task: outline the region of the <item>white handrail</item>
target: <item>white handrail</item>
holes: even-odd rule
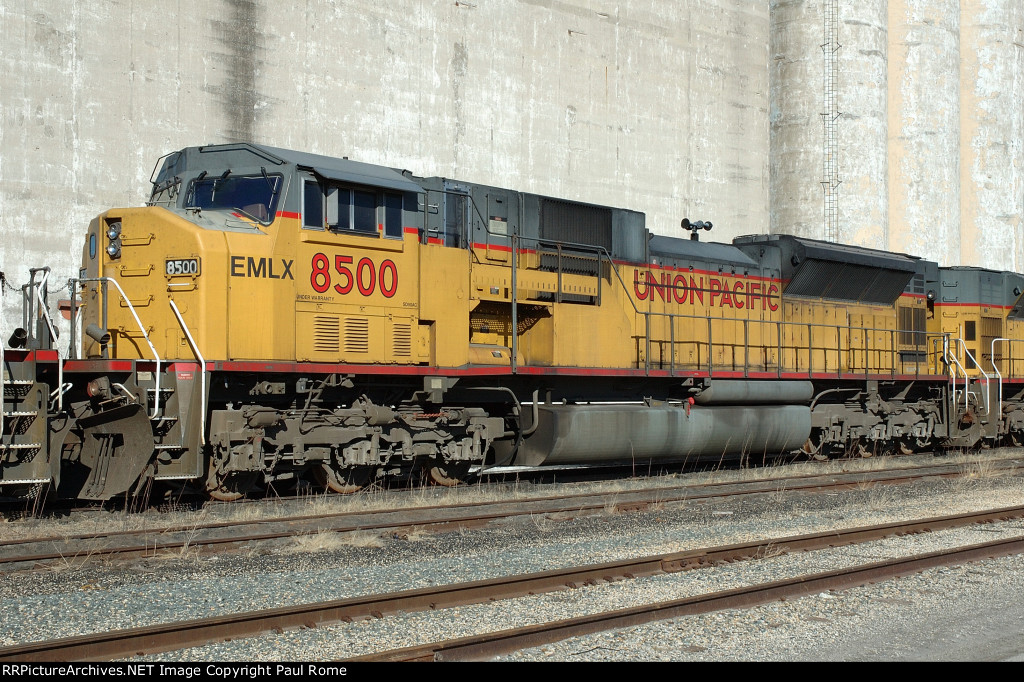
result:
[[[56,342],[57,340],[57,334],[53,324],[47,307],[42,297],[41,290],[46,284],[51,273],[49,268],[44,268],[44,274],[38,285],[32,282],[33,291],[45,321],[54,344],[54,349],[58,355],[58,380],[59,392],[57,396],[58,406],[58,411],[63,411],[63,396],[67,390],[63,381],[63,365],[64,359],[61,355],[60,349]]]
[[[123,290],[115,279],[108,277],[101,277],[99,278],[73,278],[72,281],[81,282],[110,282],[115,286],[128,307],[132,315],[152,353],[156,361],[155,384],[155,392],[153,412],[149,418],[156,419],[160,412],[160,387],[161,359],[142,324],[140,319],[133,306]],[[107,305],[106,300],[103,305]]]
[[[954,339],[962,348],[966,358],[970,359],[974,366],[985,378],[985,395],[984,393],[986,415],[990,415],[989,392],[990,378],[989,374],[984,371],[981,366],[967,348],[963,338]],[[969,392],[969,385],[970,378],[965,369],[956,360],[954,355],[954,360],[964,373],[965,379],[965,411],[968,407],[968,403],[967,396]]]
[[[184,332],[191,348],[196,357],[199,361],[201,369],[201,401],[200,424],[200,433],[201,445],[205,445],[205,420],[207,404],[206,403],[206,391],[205,387],[206,369],[206,363],[196,344],[173,299],[170,299],[169,303],[177,319],[179,324]]]
[[[46,268],[42,279],[36,286],[33,281],[33,292],[38,303],[39,308],[46,323],[52,339],[56,342],[57,335],[46,305],[42,297],[41,290],[47,283],[50,273],[49,269]],[[60,349],[55,345],[55,349],[60,357]]]
[[[967,374],[953,353],[949,352],[949,337],[943,339],[943,353],[952,380],[953,394],[953,407],[955,407],[955,391],[957,376],[956,368],[958,368],[964,373],[965,379],[965,410],[967,406],[966,385],[966,380]]]
[[[1001,420],[1002,418],[1002,398],[1003,394],[1002,383],[1002,376],[1000,371],[995,362],[995,347],[997,342],[1005,341],[1009,342],[1011,340],[1004,337],[994,338],[991,344],[990,358],[990,362],[997,377],[998,381],[998,407],[997,418]]]

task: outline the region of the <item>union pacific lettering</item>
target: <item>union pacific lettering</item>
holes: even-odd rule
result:
[[[763,310],[777,311],[779,307],[777,300],[780,291],[777,283],[754,280],[729,280],[708,275],[682,274],[635,270],[634,275],[634,292],[638,300],[661,300],[668,303],[704,305],[740,309],[751,309],[759,307]]]

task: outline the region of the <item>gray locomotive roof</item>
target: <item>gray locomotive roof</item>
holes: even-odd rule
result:
[[[243,144],[241,145],[211,145],[198,148],[200,152],[208,152],[249,147],[253,151],[272,156],[283,162],[311,169],[319,175],[326,178],[355,184],[386,188],[409,192],[424,192],[423,187],[396,170],[381,166],[344,159],[255,144]]]
[[[780,250],[783,279],[788,280],[784,292],[785,296],[851,301],[871,304],[892,305],[907,288],[920,268],[920,258],[873,249],[839,244],[787,235],[754,235],[734,238],[733,244],[749,249],[772,245]]]
[[[749,268],[758,265],[752,258],[735,247],[727,244],[699,241],[686,238],[678,238],[654,235],[650,239],[649,244],[651,256],[664,255],[675,257],[741,264]]]
[[[772,235],[749,235],[738,237],[733,240],[733,244],[756,244],[772,242],[790,242],[805,259],[840,262],[906,272],[916,272],[918,257],[863,247],[846,245],[782,234]]]

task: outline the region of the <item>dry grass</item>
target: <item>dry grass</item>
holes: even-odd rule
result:
[[[869,479],[867,480],[859,481],[854,484],[853,489],[863,493],[866,493],[878,487],[878,482]]]
[[[991,458],[986,456],[986,451],[982,451],[981,453],[967,454],[957,457],[958,463],[961,467],[962,477],[969,480],[984,480],[1005,477],[1011,473],[1005,470],[999,470],[995,465]]]
[[[541,533],[545,533],[550,531],[553,524],[545,515],[539,515],[531,514],[529,518],[536,530]]]
[[[772,504],[777,506],[789,502],[790,500],[789,492],[784,482],[780,482],[775,486],[775,490],[769,495],[769,500]]]
[[[865,502],[865,507],[872,512],[889,512],[895,505],[899,496],[899,492],[888,486],[875,486],[868,490]]]
[[[379,535],[371,532],[360,531],[345,533],[341,533],[326,529],[321,529],[316,532],[308,533],[292,537],[282,549],[283,553],[291,554],[335,551],[347,547],[370,548],[378,548],[383,546],[383,541]]]
[[[58,560],[46,564],[46,569],[52,573],[63,573],[77,571],[89,564],[93,557],[101,548],[90,548],[85,551],[66,556],[62,554]]]
[[[257,521],[297,515],[323,515],[384,510],[400,508],[407,509],[453,503],[523,501],[552,494],[548,486],[521,486],[517,484],[498,489],[474,486],[450,488],[427,486],[398,495],[373,485],[353,495],[309,493],[277,505],[254,504],[220,505],[199,510],[156,513],[98,513],[92,519],[72,518],[47,518],[0,524],[0,538],[59,537],[63,534],[100,532],[113,530],[162,532],[166,528],[186,529],[213,521]],[[874,457],[869,459],[822,462],[792,461],[782,458],[771,461],[765,466],[733,469],[710,468],[704,471],[683,474],[675,473],[606,481],[563,484],[562,489],[567,495],[576,492],[613,494],[660,487],[675,488],[682,484],[693,485],[712,483],[744,482],[802,475],[823,475],[883,469],[900,469],[919,465],[921,460],[895,457]],[[984,480],[1000,475],[988,459],[1001,456],[998,450],[988,450],[980,453],[950,456],[936,461],[960,461],[964,471],[964,478],[971,481]],[[614,510],[614,503],[610,503],[608,511]]]
[[[787,552],[784,548],[779,546],[772,542],[770,542],[759,549],[755,557],[757,559],[766,559],[778,557],[787,554]]]

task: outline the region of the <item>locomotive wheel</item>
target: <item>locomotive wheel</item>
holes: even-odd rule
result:
[[[374,471],[373,467],[366,466],[337,468],[325,462],[313,466],[312,473],[317,483],[326,489],[341,494],[354,494],[366,486],[372,478]]]
[[[812,433],[800,450],[810,458],[817,461],[827,461],[829,456],[824,445],[824,440],[821,433]]]
[[[224,502],[236,501],[241,498],[252,489],[259,474],[247,472],[243,473],[230,473],[226,475],[220,475],[211,471],[207,481],[207,493],[211,499]]]
[[[470,466],[470,462],[450,462],[426,467],[428,477],[433,484],[448,487],[453,487],[465,484],[468,477]]]
[[[858,438],[852,444],[850,450],[851,456],[862,458],[869,458],[875,455],[872,443],[862,438]]]
[[[900,439],[898,443],[899,452],[905,455],[910,455],[928,448],[930,444],[928,438],[920,438],[909,436]]]

